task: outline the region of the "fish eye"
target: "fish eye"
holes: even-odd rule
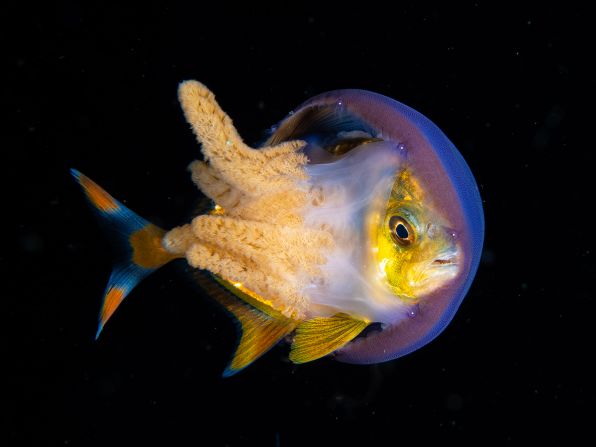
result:
[[[395,215],[390,218],[388,223],[391,234],[393,241],[401,246],[407,246],[414,242],[414,232],[411,226],[404,218],[400,216]]]

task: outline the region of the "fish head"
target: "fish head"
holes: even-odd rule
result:
[[[411,304],[417,303],[427,295],[440,288],[457,276],[460,266],[458,260],[459,252],[456,235],[446,218],[435,208],[413,173],[407,167],[400,170],[397,174],[383,213],[371,212],[368,218],[369,233],[373,271],[367,275],[381,282],[398,299]]]

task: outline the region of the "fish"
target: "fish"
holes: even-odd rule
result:
[[[441,333],[453,318],[470,287],[478,268],[484,235],[484,217],[478,185],[462,155],[440,129],[421,113],[391,98],[365,90],[338,90],[320,94],[300,105],[273,127],[265,141],[255,149],[245,143],[211,91],[197,80],[180,82],[177,94],[186,119],[197,138],[203,157],[187,166],[192,180],[211,205],[189,222],[166,231],[137,215],[76,169],[70,171],[113,240],[117,258],[103,296],[96,339],[125,298],[139,282],[165,264],[181,259],[208,277],[221,293],[210,293],[238,322],[238,345],[223,374],[226,378],[240,372],[283,340],[290,344],[289,359],[297,365],[328,357],[345,363],[370,364],[396,359],[422,347]]]

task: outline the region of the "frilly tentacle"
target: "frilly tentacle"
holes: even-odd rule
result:
[[[170,252],[184,254],[192,266],[210,271],[233,283],[240,284],[289,317],[299,319],[304,317],[308,304],[303,292],[306,285],[321,276],[320,265],[325,263],[324,249],[334,244],[330,234],[319,229],[304,227],[302,215],[310,193],[306,184],[308,177],[304,168],[308,158],[299,150],[306,144],[301,141],[284,142],[276,146],[254,149],[246,145],[236,131],[229,116],[219,107],[212,92],[197,81],[186,81],[179,86],[179,98],[185,115],[200,143],[206,161],[194,161],[189,167],[193,181],[203,193],[212,199],[218,206],[218,214],[197,216],[190,224],[173,229],[164,237],[163,244]]]

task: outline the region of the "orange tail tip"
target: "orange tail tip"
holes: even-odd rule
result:
[[[87,198],[96,209],[101,212],[112,213],[116,211],[120,208],[120,204],[102,188],[90,179],[75,169],[71,169],[71,173],[80,185],[82,188]]]
[[[138,283],[158,268],[177,257],[163,248],[161,241],[165,232],[133,212],[120,203],[93,181],[75,169],[71,169],[71,173],[81,187],[108,234],[115,250],[115,258],[114,267],[105,291],[99,318],[99,325],[96,338],[101,334],[102,329],[124,299]]]

